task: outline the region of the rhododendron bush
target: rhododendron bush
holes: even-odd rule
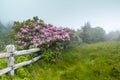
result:
[[[30,21],[29,25],[25,25],[22,27],[20,29],[15,36],[16,43],[19,49],[23,49],[36,48],[40,48],[44,56],[46,56],[47,59],[53,59],[57,57],[59,56],[57,55],[61,54],[60,52],[65,48],[67,47],[67,43],[69,42],[70,38],[69,32],[62,28],[60,28],[50,25],[46,24],[42,21],[38,22],[35,23],[31,22]]]

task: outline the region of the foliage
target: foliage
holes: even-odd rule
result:
[[[5,26],[0,22],[0,49],[4,49],[6,45],[10,42],[10,39],[8,38],[8,34],[10,30],[10,28],[8,28]],[[10,27],[10,26],[9,25],[9,27]]]
[[[81,39],[82,37],[83,42],[88,43],[90,43],[90,35],[89,34],[91,27],[90,23],[86,23],[82,28]]]
[[[106,33],[105,32],[101,27],[97,27],[93,28],[91,27],[90,23],[86,23],[82,28],[80,32],[80,36],[82,39],[84,43],[92,43],[105,41],[106,37]]]
[[[18,48],[19,49],[23,49],[36,48],[36,47],[40,48],[44,56],[47,60],[47,61],[52,60],[54,61],[55,58],[58,58],[61,53],[60,52],[68,46],[66,45],[67,43],[70,39],[69,32],[65,31],[65,29],[60,28],[50,25],[45,24],[43,21],[39,21],[35,22],[37,21],[33,22],[31,20],[28,24],[20,26],[19,30],[18,28],[15,28],[19,26],[16,25],[16,27],[14,27],[16,31],[18,31],[16,35],[15,34],[15,38]],[[25,23],[23,22],[21,23],[20,23],[17,25]]]
[[[108,33],[106,39],[107,37],[107,41],[120,41],[120,31],[112,31]]]
[[[82,40],[80,36],[78,35],[82,34],[78,31],[73,30],[75,29],[65,28],[66,31],[70,32],[70,41],[71,45],[76,44],[81,44],[82,42]]]
[[[90,37],[90,41],[91,43],[94,42],[101,42],[105,41],[106,35],[104,30],[100,27],[94,27],[96,28],[91,28],[90,32],[89,33]]]

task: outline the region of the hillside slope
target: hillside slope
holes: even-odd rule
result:
[[[11,76],[4,75],[0,77],[0,80],[120,80],[120,42],[108,42],[104,43],[100,43],[85,45],[75,46],[70,49],[67,50],[63,52],[63,57],[58,62],[53,64],[47,63],[41,60],[40,60],[37,62],[32,64],[25,67],[22,67],[16,70],[15,73],[16,75],[13,77],[9,77]],[[5,61],[0,61],[0,69],[5,66],[6,66]],[[21,61],[23,59],[25,59],[21,57]]]

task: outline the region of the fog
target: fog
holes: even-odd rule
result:
[[[0,21],[5,25],[11,22],[16,21],[21,21],[32,18],[33,16],[37,16],[43,20],[47,23],[49,23],[58,26],[67,27],[75,29],[78,29],[82,27],[86,22],[90,22],[93,27],[99,26],[103,28],[108,34],[108,32],[113,31],[120,30],[119,25],[120,27],[120,22],[119,24],[120,18],[120,9],[119,11],[120,5],[119,6],[120,0],[51,0],[53,1],[47,0],[0,0]]]

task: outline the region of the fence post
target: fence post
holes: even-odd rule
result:
[[[8,74],[12,76],[14,75],[14,53],[13,53],[15,50],[15,46],[13,45],[9,45],[5,48],[7,49],[7,53],[10,54],[10,58],[9,56],[7,60],[8,67],[12,67],[10,68],[12,69]]]

